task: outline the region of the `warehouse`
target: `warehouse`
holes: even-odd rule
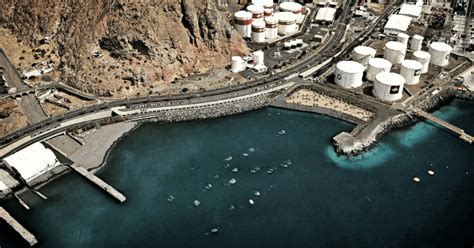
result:
[[[401,32],[403,33],[407,33],[409,26],[411,22],[411,18],[407,16],[394,14],[390,16],[384,28],[384,33],[388,35],[396,35]]]
[[[323,23],[328,24],[333,23],[333,22],[335,18],[336,10],[335,8],[326,7],[324,8],[320,8],[315,18],[315,21],[318,23]]]

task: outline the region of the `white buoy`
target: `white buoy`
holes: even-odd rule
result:
[[[431,57],[430,53],[429,53],[425,51],[417,51],[413,53],[413,55],[414,59],[422,64],[421,74],[426,73],[427,73],[429,68],[429,64]]]
[[[435,172],[431,170],[428,170],[428,174],[432,176],[435,175]]]
[[[231,71],[235,73],[237,73],[244,70],[244,63],[243,59],[239,56],[233,56],[231,59]]]
[[[452,50],[451,46],[443,42],[434,42],[430,44],[429,48],[429,52],[431,55],[430,63],[437,66],[446,66],[449,62],[449,57]]]
[[[197,207],[201,204],[200,201],[196,200],[195,199],[193,203],[195,207]]]
[[[251,33],[252,13],[245,11],[239,11],[234,13],[234,26],[237,32],[243,37],[251,37]]]
[[[368,63],[368,67],[366,76],[367,80],[372,81],[374,81],[377,74],[384,71],[389,73],[392,66],[392,63],[389,61],[385,59],[381,58],[371,58]]]
[[[419,35],[414,35],[413,37],[412,35],[411,46],[411,51],[413,52],[420,51],[422,48],[422,44],[424,37]]]
[[[278,36],[278,18],[274,16],[268,16],[270,17],[265,17],[266,27],[266,35],[265,33],[266,39],[271,40],[276,39]]]
[[[263,6],[255,5],[250,5],[245,9],[249,12],[252,13],[252,21],[264,21],[264,8]]]
[[[397,41],[405,45],[406,46],[407,46],[409,38],[409,35],[408,35],[404,33],[398,33],[397,36]]]
[[[232,185],[236,183],[238,181],[234,178],[231,179],[227,182],[230,182],[228,183]]]
[[[335,80],[336,84],[344,88],[356,88],[362,86],[362,81],[363,73],[365,69],[363,65],[357,62],[353,61],[342,61],[337,63],[336,67],[335,76]]]
[[[264,21],[253,21],[251,27],[252,25],[252,30],[251,37],[254,42],[261,43],[265,42],[266,30],[266,25]]]
[[[248,201],[250,205],[254,205],[255,204],[253,200],[251,199],[248,200]]]
[[[291,12],[280,12],[275,15],[278,19],[278,33],[283,36],[296,32],[297,30],[296,18],[297,18],[295,14]]]
[[[352,57],[354,61],[358,62],[365,66],[367,66],[370,59],[375,57],[376,53],[376,50],[370,47],[366,46],[358,46],[354,48]]]
[[[415,85],[419,83],[422,67],[423,67],[421,63],[415,60],[404,60],[401,64],[400,75],[402,75],[405,79],[407,85]]]
[[[417,183],[421,182],[421,179],[419,177],[415,177],[414,176],[413,181]]]
[[[388,60],[394,65],[396,64],[400,64],[403,60],[405,56],[406,52],[406,46],[403,44],[399,42],[394,41],[390,41],[385,44],[384,51],[384,55],[383,57]]]
[[[376,75],[374,83],[374,88],[373,92],[376,97],[382,100],[387,101],[396,101],[402,99],[403,88],[405,83],[405,79],[400,75],[396,73],[388,72],[381,72]]]

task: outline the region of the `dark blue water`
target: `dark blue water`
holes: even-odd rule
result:
[[[431,124],[421,123],[389,134],[372,150],[356,158],[337,157],[333,151],[329,140],[339,132],[352,130],[353,125],[323,116],[275,109],[266,109],[250,113],[220,119],[173,124],[148,124],[139,128],[120,142],[108,158],[107,166],[97,174],[125,194],[129,199],[122,206],[74,174],[67,175],[41,189],[50,198],[45,202],[30,195],[23,196],[33,209],[27,213],[14,200],[1,204],[39,238],[39,247],[322,247],[456,247],[471,246],[474,239],[474,149],[451,134]],[[440,117],[458,125],[469,133],[474,133],[474,109],[469,102],[455,101],[435,113]],[[25,243],[4,224],[0,224],[0,247],[21,247]],[[418,185],[411,180],[415,175],[423,180]],[[209,234],[211,227],[219,227],[218,234]],[[231,178],[237,179],[235,185],[228,184]],[[435,176],[428,176],[427,170],[435,171]],[[201,204],[195,208],[193,200],[198,200]],[[205,190],[206,184],[213,184],[211,189]],[[256,167],[262,168],[252,174]],[[254,201],[254,205],[249,204],[249,199]],[[232,160],[224,161],[231,155]]]

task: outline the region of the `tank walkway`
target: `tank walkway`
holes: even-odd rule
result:
[[[449,123],[430,114],[422,110],[416,108],[415,112],[418,116],[431,121],[439,125],[444,127],[449,130],[459,135],[460,138],[470,144],[474,144],[474,137],[470,135],[465,133],[464,130],[461,129]]]
[[[37,240],[33,234],[32,234],[18,222],[4,209],[0,206],[0,218],[2,219],[8,224],[18,233],[22,236],[24,240],[26,240],[29,244],[31,246],[35,245],[37,242]]]

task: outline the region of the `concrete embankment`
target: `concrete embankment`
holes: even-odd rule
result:
[[[357,155],[369,149],[386,133],[394,129],[404,127],[414,123],[419,120],[414,113],[406,113],[383,117],[379,116],[374,119],[373,122],[363,127],[356,128],[350,133],[344,132],[333,138],[333,144],[337,153],[345,155]],[[452,87],[447,87],[441,89],[435,94],[417,104],[417,107],[425,111],[431,111],[441,106],[454,98],[458,98],[468,100],[474,100],[474,92],[467,91]]]

